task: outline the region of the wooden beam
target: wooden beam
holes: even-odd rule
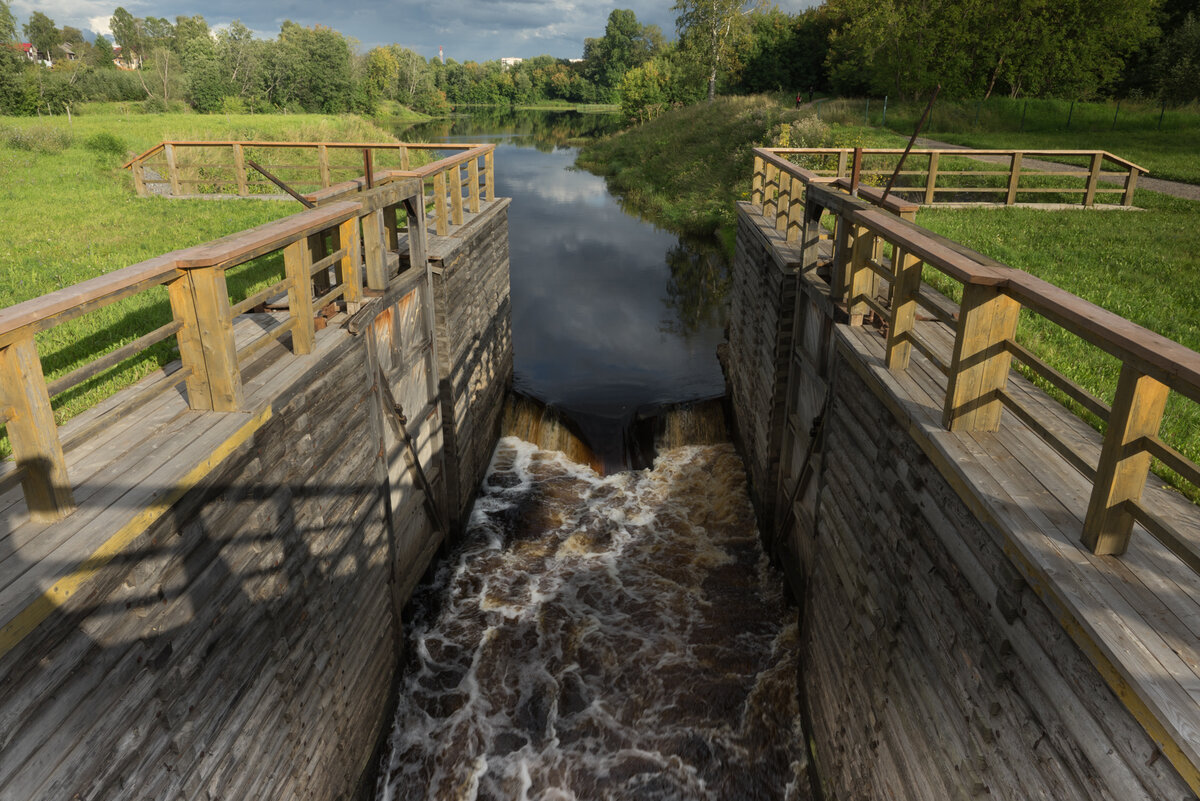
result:
[[[1128,174],[1122,199],[1122,204],[1127,207],[1132,205],[1134,193],[1137,185],[1139,175],[1139,171],[1136,166],[1131,166]]]
[[[1009,179],[1006,198],[1006,205],[1013,205],[1016,201],[1016,197],[1018,189],[1023,158],[1022,152],[1014,152],[1011,157],[1010,166]]]
[[[908,369],[912,349],[911,338],[918,304],[917,297],[921,286],[923,261],[898,247],[893,250],[893,265],[895,276],[892,284],[891,315],[889,322],[886,350],[886,364],[889,369],[898,371]]]
[[[480,210],[479,166],[477,157],[473,157],[468,163],[468,171],[469,211],[474,214],[478,214]]]
[[[294,354],[302,355],[311,353],[315,345],[314,311],[312,303],[312,283],[311,279],[312,257],[312,245],[311,238],[292,243],[284,249],[284,257],[285,271],[289,281],[288,291],[289,313],[294,323],[292,331],[292,349]]]
[[[21,482],[30,518],[40,522],[52,522],[68,515],[75,507],[61,444],[37,348],[30,335],[0,350],[0,408],[11,407],[10,418],[6,425],[14,460],[22,471]]]
[[[763,201],[763,188],[765,169],[763,158],[759,155],[755,155],[753,165],[752,186],[750,202],[755,205],[762,207]]]
[[[177,336],[184,366],[192,369],[187,381],[189,407],[195,410],[238,411],[243,407],[243,391],[234,338],[232,312],[223,268],[203,266],[185,270],[179,279],[169,284],[169,295],[175,319],[183,324]]]
[[[444,171],[439,171],[433,175],[435,215],[435,229],[437,236],[449,236],[449,223],[446,193],[446,176]]]
[[[352,314],[358,310],[362,302],[362,290],[361,243],[357,218],[351,218],[338,225],[334,232],[334,247],[339,250],[344,249],[346,254],[340,261],[337,268],[338,276],[345,288],[344,298],[348,313]]]
[[[764,198],[762,205],[763,215],[768,221],[774,221],[778,208],[778,199],[779,179],[781,171],[776,165],[768,163],[765,167],[765,176],[763,188]]]
[[[850,325],[861,325],[869,310],[868,305],[862,298],[874,298],[878,283],[878,276],[866,263],[880,254],[882,242],[873,232],[863,226],[850,226],[852,241],[847,288],[846,302]]]
[[[951,431],[996,431],[999,427],[1002,410],[1001,394],[1006,386],[1012,356],[1005,343],[1014,336],[1021,304],[991,286],[965,285],[960,308],[959,324],[948,378],[946,399],[943,414],[943,425]]]
[[[326,144],[319,144],[318,152],[321,188],[327,188],[331,185],[330,168],[328,149]]]
[[[935,188],[938,176],[939,160],[940,156],[939,152],[935,151],[929,154],[929,161],[924,198],[924,204],[929,205],[933,205],[935,198]]]
[[[779,175],[779,194],[777,202],[777,208],[774,223],[776,230],[786,233],[788,222],[788,216],[791,205],[793,186],[793,177],[788,173],[782,171]]]
[[[485,161],[485,179],[486,199],[489,203],[495,200],[494,171],[494,147],[486,152],[484,157]]]
[[[1122,368],[1106,432],[1081,539],[1093,553],[1104,555],[1119,555],[1126,550],[1135,520],[1125,506],[1126,501],[1137,503],[1142,494],[1151,462],[1151,454],[1138,442],[1143,438],[1157,435],[1169,392],[1165,385],[1139,372],[1127,362]]]
[[[382,208],[371,212],[362,217],[364,265],[368,289],[383,291],[387,289],[389,277],[386,263],[385,242],[386,244]]]
[[[244,153],[244,148],[239,144],[233,144],[233,152],[235,167],[235,172],[238,190],[238,195],[244,197],[249,195],[246,168]]]
[[[170,183],[172,195],[177,197],[181,194],[178,168],[175,155],[175,150],[173,144],[165,144],[164,149],[168,170],[168,176]]]
[[[144,168],[143,163],[139,158],[132,163],[132,169],[134,177],[135,187],[138,195],[142,197],[147,197],[149,193],[146,186]]]
[[[1090,207],[1094,204],[1097,185],[1104,156],[1104,152],[1096,152],[1092,156],[1083,206]]]
[[[397,219],[397,209],[396,205],[389,205],[382,208],[383,221],[386,243],[386,250],[394,252],[399,250],[399,229]]]

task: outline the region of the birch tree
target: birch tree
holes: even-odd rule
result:
[[[736,57],[737,46],[748,33],[747,15],[760,4],[743,0],[677,0],[672,9],[677,12],[676,29],[683,43],[697,53],[708,74],[708,98],[710,102],[714,99],[718,74],[729,67]]]

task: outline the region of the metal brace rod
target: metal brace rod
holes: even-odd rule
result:
[[[315,204],[308,200],[300,194],[253,160],[247,159],[246,163],[264,176],[269,180],[301,203],[307,208],[315,208]]]

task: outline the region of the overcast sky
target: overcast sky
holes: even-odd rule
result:
[[[579,0],[349,0],[333,3],[322,0],[286,0],[262,3],[239,0],[9,0],[20,27],[34,10],[43,12],[60,27],[66,25],[105,34],[113,11],[120,4],[136,17],[165,17],[173,22],[176,16],[202,15],[212,28],[238,19],[263,37],[275,37],[286,18],[306,26],[323,23],[360,42],[363,51],[378,45],[398,43],[428,57],[436,56],[441,44],[448,59],[481,61],[509,56],[524,57],[546,54],[561,58],[581,58],[584,38],[602,36],[608,14],[615,7],[631,7],[641,22],[658,24],[670,39],[674,34],[673,0],[631,0],[611,5]],[[779,8],[791,12],[816,4],[817,0],[777,0]]]

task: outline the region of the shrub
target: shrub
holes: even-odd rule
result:
[[[9,147],[16,149],[48,154],[59,154],[71,145],[72,137],[69,131],[54,127],[42,125],[23,128],[8,128],[3,131],[4,142]]]
[[[84,147],[89,150],[101,155],[123,156],[127,150],[126,144],[120,137],[108,132],[99,132],[87,138],[84,143]]]

